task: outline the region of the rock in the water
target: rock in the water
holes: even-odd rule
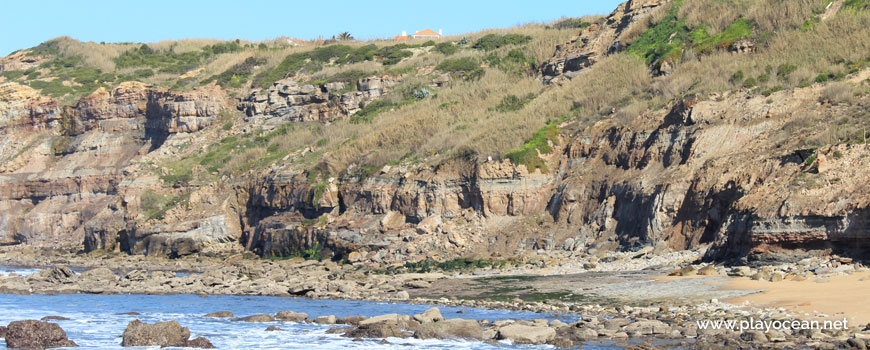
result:
[[[197,348],[205,348],[210,349],[215,348],[213,344],[207,339],[203,337],[197,337],[197,338],[190,340],[186,341],[184,347]]]
[[[471,339],[480,340],[484,339],[483,331],[478,322],[472,320],[460,319],[451,319],[434,322],[426,322],[421,325],[415,334],[415,337],[421,339],[428,339],[432,338],[441,339]]]
[[[40,319],[43,321],[58,320],[70,320],[69,318],[61,316],[46,316]]]
[[[337,318],[333,315],[328,315],[330,316],[320,316],[315,319],[315,323],[322,324],[334,324],[337,322]]]
[[[394,314],[387,314],[376,316],[363,320],[359,321],[359,325],[366,325],[379,323],[386,322],[393,322],[398,324],[401,315],[393,313]]]
[[[291,311],[280,311],[275,317],[276,319],[284,321],[290,321],[300,323],[308,318],[308,314],[304,313],[299,313]]]
[[[385,322],[362,324],[356,327],[350,329],[342,335],[343,337],[354,338],[373,338],[402,337],[407,337],[408,334],[402,332],[397,323],[386,321]]]
[[[188,328],[182,326],[176,321],[160,322],[153,324],[144,323],[139,320],[131,321],[122,335],[122,346],[126,347],[143,346],[184,347],[191,333]]]
[[[265,331],[282,331],[284,330],[280,328],[275,326],[270,326],[266,328]]]
[[[6,333],[7,331],[7,327],[3,326],[0,326],[0,338],[5,338]]]
[[[58,324],[34,320],[12,321],[8,326],[4,337],[7,348],[22,348],[39,349],[61,347],[77,347],[76,343],[68,339],[65,333]]]
[[[513,341],[517,344],[543,344],[553,340],[556,336],[556,332],[553,328],[540,326],[532,326],[517,324],[512,324],[499,328],[497,339],[509,339]]]
[[[427,310],[421,314],[416,314],[412,317],[416,320],[421,323],[434,322],[440,321],[444,319],[440,311],[436,306]]]
[[[234,313],[227,311],[221,311],[217,312],[209,313],[205,315],[203,316],[205,317],[221,318],[234,317]]]
[[[265,314],[259,314],[257,315],[253,315],[234,319],[235,321],[250,322],[274,322],[275,320],[271,315]]]
[[[366,318],[365,316],[347,316],[345,317],[339,317],[336,319],[336,323],[338,324],[357,325],[361,322],[367,319]]]

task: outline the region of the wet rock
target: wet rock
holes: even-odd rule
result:
[[[182,326],[176,321],[160,322],[153,324],[147,324],[139,320],[135,320],[129,323],[122,335],[122,346],[126,347],[147,346],[176,347],[184,347],[191,333],[188,328]]]
[[[270,326],[266,328],[265,331],[282,331],[284,330],[280,328],[275,326]]]
[[[249,322],[274,322],[275,318],[270,315],[266,314],[257,314],[259,315],[254,315],[238,318],[233,319],[234,321]]]
[[[584,328],[579,328],[574,330],[573,334],[574,338],[578,339],[583,341],[594,340],[598,338],[598,334],[599,332],[593,329],[586,327],[582,327]]]
[[[7,332],[7,327],[4,326],[0,326],[0,338],[4,338]]]
[[[221,318],[234,317],[234,313],[227,311],[218,311],[220,312],[216,312],[205,314],[204,317]]]
[[[665,350],[662,348],[646,342],[643,343],[630,345],[625,348],[625,350]]]
[[[400,338],[409,336],[409,334],[402,332],[397,323],[386,321],[385,322],[362,324],[346,331],[342,336],[350,338],[377,338],[398,337]]]
[[[205,348],[210,349],[215,348],[213,344],[207,339],[203,337],[197,337],[197,338],[190,340],[186,341],[184,347],[195,348]]]
[[[308,318],[308,314],[304,313],[299,313],[291,311],[282,311],[276,314],[275,318],[282,321],[288,321],[300,323],[304,321]]]
[[[421,314],[415,314],[413,317],[415,320],[421,323],[434,322],[440,321],[444,319],[440,311],[436,306],[427,310]]]
[[[442,320],[435,322],[424,322],[415,333],[415,337],[421,339],[428,339],[432,338],[439,339],[471,339],[480,340],[484,339],[483,331],[479,323],[473,320],[457,319],[450,319],[448,320]]]
[[[39,349],[61,347],[78,347],[76,343],[68,339],[66,334],[58,324],[41,321],[29,320],[11,322],[8,326],[4,336],[7,348],[22,348]]]
[[[359,321],[360,326],[380,323],[387,322],[393,322],[397,324],[399,323],[401,315],[395,313],[391,314],[387,314],[376,316],[363,320]]]
[[[501,340],[506,339],[512,340],[517,344],[543,344],[552,341],[556,335],[556,331],[549,327],[535,326],[531,326],[519,324],[512,324],[499,328],[497,338]]]
[[[46,316],[40,319],[43,321],[58,320],[62,321],[63,320],[70,320],[69,318],[61,316]]]
[[[135,316],[139,316],[141,314],[137,312],[126,312],[124,313],[118,313],[117,315]]]
[[[338,317],[336,320],[336,324],[358,325],[358,324],[364,320],[366,320],[366,316],[347,316],[345,317]]]
[[[337,320],[335,316],[334,315],[330,315],[328,316],[320,316],[315,318],[314,322],[318,324],[335,324]]]

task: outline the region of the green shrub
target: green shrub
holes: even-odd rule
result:
[[[829,74],[825,73],[821,73],[813,80],[817,83],[824,83],[830,80],[830,78]]]
[[[431,40],[429,40],[420,45],[422,46],[420,47],[427,47],[434,46],[436,45],[435,41]]]
[[[736,71],[738,72],[733,73],[731,77],[730,76],[730,81],[734,84],[740,83],[744,81],[744,76],[745,78],[744,72],[741,70]]]
[[[354,124],[364,123],[368,123],[372,122],[378,113],[391,109],[396,106],[393,102],[386,100],[377,100],[364,106],[361,110],[354,114],[350,118],[350,122]]]
[[[443,54],[447,56],[454,54],[459,51],[459,47],[455,45],[451,42],[443,42],[436,45],[435,46],[434,50]]]
[[[582,29],[590,26],[592,23],[584,21],[580,18],[565,18],[554,23],[552,26],[555,29]]]
[[[692,37],[693,45],[698,52],[705,53],[711,53],[717,49],[728,49],[736,42],[742,39],[749,38],[753,33],[752,25],[745,18],[739,18],[723,31],[715,35],[711,36],[707,35],[706,31],[703,27],[692,32]]]
[[[628,52],[644,59],[647,64],[658,68],[664,60],[678,56],[682,54],[684,43],[691,41],[689,34],[689,30],[683,19],[678,18],[679,2],[677,2],[661,21],[644,32],[629,46]]]
[[[777,76],[782,79],[788,79],[789,75],[795,71],[796,71],[797,67],[796,65],[788,64],[781,64],[777,69]]]
[[[231,121],[229,121],[222,125],[222,130],[227,131],[231,130],[233,126],[233,122]]]
[[[548,142],[558,142],[559,129],[555,123],[551,122],[544,127],[535,132],[530,140],[521,147],[506,154],[506,156],[513,164],[520,165],[525,165],[529,172],[533,172],[536,168],[540,169],[544,172],[548,172],[547,166],[538,154],[550,154],[553,150]]]
[[[755,78],[751,77],[749,78],[747,78],[743,83],[743,87],[746,88],[751,88],[757,85],[757,82]]]
[[[435,69],[444,72],[454,74],[467,80],[476,80],[482,77],[485,72],[484,70],[476,60],[470,57],[462,57],[464,58],[450,59],[446,59],[439,64]]]
[[[499,104],[495,108],[496,111],[503,112],[517,111],[521,109],[529,102],[535,98],[534,94],[531,93],[524,97],[520,97],[513,95],[509,95],[505,96]]]
[[[487,34],[476,41],[474,45],[472,45],[473,48],[488,51],[493,50],[510,45],[522,45],[528,43],[532,39],[529,35],[511,34],[500,35],[494,34]]]
[[[849,8],[856,10],[870,10],[870,0],[846,0],[844,4],[844,7]]]
[[[266,63],[266,58],[248,57],[242,62],[234,65],[225,71],[221,73],[203,81],[202,84],[206,84],[214,81],[219,85],[225,88],[238,88],[243,87],[244,83],[248,82],[253,74],[253,70],[257,67]]]
[[[186,204],[190,195],[190,191],[176,196],[170,195],[164,195],[150,189],[149,190],[144,191],[140,197],[140,207],[143,213],[148,220],[154,219],[159,220],[163,219],[167,211],[180,205]]]

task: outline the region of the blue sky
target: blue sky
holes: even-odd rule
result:
[[[150,42],[171,39],[197,38],[262,40],[285,36],[308,39],[322,35],[326,37],[346,30],[359,39],[391,37],[399,34],[403,29],[410,32],[427,28],[435,30],[442,28],[446,34],[456,34],[476,31],[481,29],[507,27],[522,23],[548,21],[559,17],[609,13],[623,0],[523,1],[459,1],[455,0],[433,1],[343,1],[263,1],[259,0],[237,1],[214,0],[210,1],[164,0],[84,0],[80,1],[58,0],[28,0],[24,1],[5,1],[0,19],[0,55],[4,56],[18,49],[29,48],[54,37],[67,35],[82,41],[109,42]]]

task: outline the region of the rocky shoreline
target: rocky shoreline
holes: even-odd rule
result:
[[[35,254],[7,249],[0,257],[0,266],[30,265],[48,268],[27,276],[8,275],[0,278],[0,292],[11,294],[89,293],[94,294],[195,294],[205,297],[209,295],[253,295],[382,301],[528,311],[564,315],[576,315],[583,320],[571,324],[542,320],[532,322],[507,320],[490,321],[449,320],[439,321],[427,326],[416,317],[409,315],[388,315],[371,319],[387,320],[354,325],[347,333],[354,337],[438,336],[464,338],[468,327],[475,329],[473,338],[488,342],[509,339],[514,341],[569,347],[585,342],[647,339],[672,341],[667,346],[706,348],[762,347],[793,348],[803,347],[864,349],[863,340],[870,332],[865,324],[845,330],[778,331],[735,331],[720,329],[699,329],[696,320],[745,320],[749,319],[790,320],[807,318],[785,309],[735,305],[714,299],[690,298],[688,289],[679,291],[683,296],[638,300],[637,296],[627,295],[623,298],[575,298],[574,294],[554,293],[494,295],[493,290],[510,289],[496,283],[503,281],[521,281],[530,276],[500,275],[494,270],[451,274],[442,272],[389,274],[353,265],[295,259],[272,261],[255,259],[202,257],[172,260],[137,256],[87,256],[68,254]],[[745,266],[728,268],[715,265],[690,265],[674,268],[665,266],[652,273],[640,274],[637,280],[656,275],[693,276],[738,275],[775,282],[785,279],[794,280],[814,276],[821,277],[867,270],[860,264],[836,258],[803,260],[794,264],[753,268]],[[475,296],[449,292],[447,297],[434,292],[441,286],[482,280],[492,284]],[[536,336],[512,336],[513,329]],[[660,284],[650,288],[683,288]],[[65,264],[84,271],[77,273]],[[637,293],[646,293],[642,288],[635,288]],[[308,315],[294,320],[304,322]],[[326,318],[317,323],[331,322]]]

